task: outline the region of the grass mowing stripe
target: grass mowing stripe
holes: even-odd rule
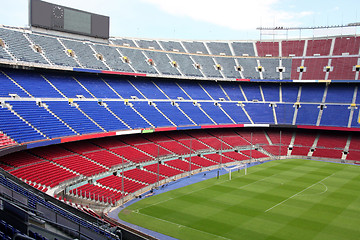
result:
[[[157,202],[152,204],[150,204],[141,208],[136,209],[133,211],[137,212],[143,209],[160,204],[168,201],[171,200],[191,194],[199,191],[204,190],[213,186],[213,185],[207,185],[208,186],[193,190],[193,191],[188,192],[184,194],[178,195],[175,197],[171,197],[162,201]],[[242,186],[237,188],[237,189],[241,189],[245,187],[258,182],[263,181],[267,178],[272,177],[278,174],[273,174],[273,175],[265,177],[261,179],[256,181]],[[232,179],[240,178],[247,175],[240,175],[242,176],[235,177]],[[222,182],[221,183],[227,182],[230,181],[229,179]],[[219,185],[221,184],[217,183],[215,185]],[[252,172],[255,173],[257,172]],[[251,174],[250,172],[249,174]]]
[[[299,240],[307,239],[326,240],[336,240],[340,239],[357,240],[360,235],[360,220],[359,216],[360,212],[360,168],[357,166],[317,161],[301,160],[280,160],[262,164],[248,169],[248,174],[234,172],[231,182],[226,174],[218,179],[214,178],[144,199],[130,206],[119,213],[119,217],[125,221],[180,239],[234,239],[256,239],[263,240],[267,239],[280,240],[288,239]],[[272,206],[273,210],[264,211]],[[141,209],[140,213],[135,209]]]
[[[311,185],[299,192],[293,195],[281,202],[273,206],[266,210],[264,211],[267,212],[280,205],[294,197],[300,194],[310,188],[316,185],[317,184],[318,184],[330,177],[334,175],[335,173],[332,174],[315,183]]]
[[[193,230],[198,231],[202,233],[210,235],[221,238],[222,239],[226,239],[231,240],[231,239],[221,236],[207,232],[187,226],[173,222],[163,219],[157,218],[157,217],[142,213],[138,212],[135,212],[135,213],[149,217],[153,218],[160,221],[166,222],[172,224],[173,224],[179,227],[186,228]]]

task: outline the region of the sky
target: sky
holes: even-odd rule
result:
[[[108,16],[110,17],[110,35],[118,37],[150,38],[157,39],[180,39],[203,40],[252,40],[270,38],[301,37],[319,35],[331,35],[335,30],[303,31],[292,31],[286,35],[286,31],[276,31],[276,35],[271,35],[275,32],[262,31],[262,35],[256,28],[261,27],[304,27],[338,25],[345,25],[351,23],[360,22],[360,5],[357,0],[303,0],[299,1],[289,0],[100,0],[46,0],[48,2]],[[0,0],[0,24],[9,26],[28,27],[28,0]],[[337,34],[360,34],[360,28],[351,28],[335,29]]]

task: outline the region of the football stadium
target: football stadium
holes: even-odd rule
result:
[[[360,88],[360,38],[356,34],[313,37],[249,40],[182,40],[109,37],[109,17],[38,0],[30,0],[29,5],[29,27],[0,26],[0,239],[62,239],[313,239],[360,239],[360,209]],[[258,30],[263,31],[286,31],[302,29],[280,28]],[[360,23],[351,23],[334,28],[359,27]]]

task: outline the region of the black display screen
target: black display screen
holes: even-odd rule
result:
[[[79,10],[62,6],[57,5],[39,0],[31,0],[30,5],[30,25],[36,27],[72,33],[96,37],[103,38],[109,38],[109,17]]]

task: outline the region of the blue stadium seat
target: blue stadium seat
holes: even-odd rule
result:
[[[27,121],[47,136],[52,138],[75,135],[76,133],[66,126],[65,124],[55,117],[43,107],[38,106],[35,101],[10,101],[9,104],[13,107],[11,108]]]
[[[103,132],[103,130],[96,125],[82,113],[74,106],[70,106],[68,102],[66,101],[47,101],[45,102],[49,107],[49,109],[62,119],[64,121],[77,132],[80,134],[94,133],[99,132]]]
[[[179,106],[197,125],[204,125],[213,124],[213,122],[198,108],[200,107],[194,106],[195,105],[191,102],[181,102],[179,105]]]
[[[90,101],[77,101],[81,110],[83,111],[91,118],[102,127],[108,131],[123,130],[128,129],[128,127],[126,126],[118,119],[107,110],[104,106],[100,106],[98,102]]]
[[[250,121],[243,110],[242,109],[240,105],[239,107],[237,103],[229,102],[221,102],[221,106],[228,115],[238,124],[248,124],[252,123]]]
[[[319,110],[320,110],[319,105],[315,104],[301,104],[300,109],[299,107],[296,121],[296,124],[301,125],[311,125],[315,126],[318,118]]]
[[[201,107],[214,121],[218,124],[232,124],[235,122],[232,122],[230,118],[221,110],[219,106],[215,106],[213,102],[201,102]]]
[[[195,125],[175,106],[171,105],[171,102],[155,102],[157,107],[173,122],[178,126],[186,126]]]
[[[291,125],[293,120],[294,114],[295,109],[293,104],[286,104],[276,103],[277,107],[275,108],[277,119],[278,124],[284,124]]]
[[[9,70],[4,71],[14,80],[28,92],[34,97],[43,98],[63,98],[63,96],[57,91],[42,77],[40,73],[33,71],[27,71]]]
[[[245,105],[245,109],[248,113],[255,124],[265,124],[263,123],[270,124],[274,124],[274,117],[272,108],[269,105],[269,103],[246,103]]]
[[[145,102],[136,101],[132,102],[134,108],[139,112],[149,121],[156,127],[166,127],[173,126],[163,115],[154,108],[154,106],[149,105],[148,102]]]
[[[0,108],[0,122],[1,130],[16,141],[20,143],[41,140],[45,140],[46,138],[25,122],[15,115],[9,110],[5,108]]]
[[[143,118],[134,111],[131,107],[124,104],[124,102],[112,101],[106,101],[106,103],[110,109],[133,129],[146,128],[151,127]]]
[[[350,112],[349,105],[326,105],[326,107],[324,107],[323,112],[321,118],[320,125],[325,126],[346,127],[348,124]]]

